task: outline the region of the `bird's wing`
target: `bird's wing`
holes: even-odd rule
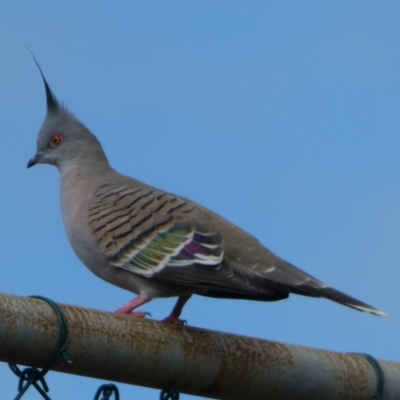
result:
[[[241,266],[233,269],[230,263],[224,261],[223,238],[211,217],[194,203],[179,197],[148,187],[124,185],[113,186],[105,184],[92,194],[89,204],[89,223],[98,246],[111,265],[145,277],[177,285],[190,286],[198,289],[193,292],[205,292],[209,290],[222,289],[226,295],[230,291],[232,297],[257,294],[276,297],[276,291],[265,286],[263,278],[249,269]],[[280,294],[279,298],[288,296]]]
[[[206,267],[214,267],[220,265],[223,258],[222,237],[213,223],[206,219],[195,224],[187,215],[194,212],[193,208],[187,202],[172,195],[144,187],[118,186],[104,185],[93,193],[89,207],[89,220],[92,231],[101,250],[113,266],[124,268],[142,276],[150,277],[167,267],[186,267],[196,264]]]

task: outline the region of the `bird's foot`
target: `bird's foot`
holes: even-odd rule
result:
[[[137,317],[141,318],[145,318],[147,316],[151,317],[151,314],[148,312],[137,312],[131,311],[133,312],[127,313],[127,314]]]
[[[176,325],[186,325],[188,321],[180,319],[179,317],[185,304],[189,299],[192,295],[187,295],[185,296],[179,296],[177,301],[172,311],[169,316],[162,320],[161,322],[172,323]]]
[[[151,317],[151,314],[147,312],[140,312],[132,311],[135,309],[141,305],[142,305],[148,302],[150,300],[139,296],[138,296],[132,300],[117,310],[116,309],[115,313],[120,314],[127,314],[143,318],[147,315]]]
[[[119,309],[115,311],[116,314],[120,314],[131,315],[137,317],[144,318],[147,316],[151,317],[151,314],[148,312],[131,311],[127,311]]]
[[[186,325],[187,323],[187,321],[185,320],[183,320],[175,316],[171,315],[160,321],[166,323],[171,323],[177,325]]]

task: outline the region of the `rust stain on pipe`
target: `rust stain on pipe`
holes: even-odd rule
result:
[[[53,369],[58,371],[161,389],[165,388],[199,396],[232,400],[236,399],[317,400],[363,400],[372,398],[376,388],[376,378],[374,370],[367,360],[355,355],[330,352],[189,327],[176,326],[138,318],[63,305],[62,309],[68,321],[70,332],[68,343],[68,352],[73,364],[64,366],[60,359]],[[41,300],[0,294],[0,360],[15,363],[40,367],[44,365],[52,353],[58,337],[58,321],[53,309]],[[386,374],[386,384],[384,400],[400,400],[400,364],[381,362]]]

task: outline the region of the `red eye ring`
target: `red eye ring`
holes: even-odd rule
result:
[[[54,134],[53,134],[50,140],[49,147],[54,148],[59,146],[65,139],[65,137],[60,133],[56,133]]]

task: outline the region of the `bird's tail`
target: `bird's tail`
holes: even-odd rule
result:
[[[350,307],[359,311],[368,312],[375,315],[387,317],[389,315],[384,312],[371,306],[335,289],[328,287],[318,287],[318,288],[306,285],[308,286],[300,288],[303,293],[296,293],[317,297],[323,297],[341,304]]]

